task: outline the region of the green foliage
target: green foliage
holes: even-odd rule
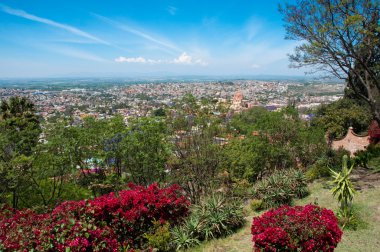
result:
[[[334,187],[332,190],[333,196],[337,197],[338,202],[341,204],[341,208],[343,209],[349,207],[353,199],[355,192],[355,190],[349,177],[351,173],[354,166],[354,164],[353,163],[349,169],[348,166],[348,157],[344,155],[342,163],[342,170],[341,172],[337,172],[333,170],[330,170],[333,180]]]
[[[235,179],[235,181],[233,181],[232,188],[232,195],[236,197],[242,198],[246,198],[250,196],[250,193],[248,189],[246,189],[251,187],[251,183],[249,183],[249,181],[245,179]]]
[[[333,196],[335,196],[340,204],[340,208],[338,214],[341,223],[343,228],[350,227],[350,226],[355,228],[357,220],[354,214],[352,207],[352,202],[355,192],[355,190],[349,177],[355,164],[352,164],[350,168],[348,168],[348,157],[344,155],[342,163],[342,170],[340,173],[330,170],[331,174],[332,174],[334,187],[332,189]]]
[[[13,208],[18,208],[22,192],[29,188],[31,181],[27,179],[30,172],[33,151],[38,142],[41,129],[39,122],[39,118],[36,113],[33,103],[24,97],[11,97],[8,101],[2,100],[0,107],[0,177],[1,181],[0,188],[0,193],[5,195],[12,194],[12,204]],[[1,199],[5,200],[6,196]]]
[[[152,233],[145,233],[144,236],[148,241],[150,247],[157,249],[162,252],[166,251],[170,251],[170,244],[172,236],[169,230],[170,224],[167,222],[163,224],[159,221],[153,221]]]
[[[169,147],[165,140],[166,129],[165,125],[162,121],[148,118],[142,118],[131,122],[131,123],[127,130],[125,137],[122,141],[122,146],[123,150],[122,153],[127,172],[129,173],[133,182],[140,185],[147,185],[156,182],[163,182],[166,176],[165,169],[165,164],[169,155]]]
[[[175,144],[172,159],[169,165],[171,168],[171,180],[175,183],[179,184],[186,192],[192,203],[199,203],[202,197],[202,196],[210,194],[219,184],[218,175],[221,169],[222,157],[222,147],[214,142],[215,130],[214,125],[199,125],[199,129],[189,132],[186,136],[182,136]]]
[[[369,151],[365,150],[362,150],[355,153],[354,161],[356,165],[361,166],[365,168],[368,168],[368,163],[372,157],[371,153]]]
[[[250,206],[251,210],[256,211],[254,212],[259,211],[264,209],[263,206],[263,200],[259,199],[252,199],[249,204],[250,204]]]
[[[329,166],[329,162],[328,158],[324,157],[321,157],[323,158],[318,159],[314,164],[309,167],[308,168],[305,174],[306,178],[310,181],[312,181],[319,178],[325,177],[329,177],[330,175]]]
[[[337,213],[338,221],[339,219],[339,224],[342,228],[343,229],[351,229],[356,230],[358,227],[360,220],[359,221],[356,211],[355,213],[352,207],[349,208],[340,208]]]
[[[166,113],[165,109],[161,108],[159,108],[155,110],[154,109],[153,114],[154,116],[163,117],[167,116],[166,115]]]
[[[263,207],[268,208],[277,207],[284,204],[291,205],[293,198],[303,198],[309,194],[306,178],[302,172],[297,170],[292,169],[290,170],[278,171],[269,176],[264,178],[256,183],[254,187],[253,194],[254,197],[263,201]]]
[[[195,206],[190,216],[185,221],[182,226],[175,228],[172,232],[177,249],[188,248],[199,244],[200,241],[213,239],[226,236],[232,234],[237,229],[243,225],[244,219],[243,211],[240,202],[234,201],[228,201],[226,197],[216,194],[215,194],[204,200],[200,205]]]
[[[175,245],[176,252],[177,251],[179,251],[188,249],[195,246],[200,245],[200,241],[196,238],[193,238],[193,235],[190,233],[186,232],[183,227],[175,226],[171,231],[171,233],[173,237],[173,242]]]
[[[253,129],[253,125],[256,124],[259,119],[260,118],[266,115],[271,112],[267,111],[264,107],[254,107],[247,110],[242,112],[243,113],[234,114],[229,124],[229,127],[237,131],[237,133],[248,135],[252,133]]]
[[[342,148],[337,149],[339,150],[334,150],[330,149],[325,153],[313,164],[308,167],[306,172],[305,174],[307,178],[307,179],[311,181],[315,179],[324,177],[328,177],[331,175],[330,170],[331,169],[335,171],[341,171],[342,167],[341,163],[343,156],[347,156],[351,154],[346,150]],[[348,159],[349,164],[350,163],[355,161],[354,160]]]
[[[324,137],[324,133],[323,129],[306,125],[306,123],[300,120],[297,111],[293,108],[285,108],[278,112],[260,112],[260,115],[254,119],[249,127],[249,132],[244,139],[236,138],[229,142],[225,149],[225,165],[233,178],[242,179],[246,179],[250,182],[253,182],[265,175],[270,173],[276,170],[287,169],[298,166],[306,167],[318,160],[320,156],[327,151],[327,144]],[[245,112],[242,112],[240,116],[245,119]],[[245,125],[243,119],[240,124]]]
[[[352,126],[356,132],[360,133],[367,130],[372,118],[370,111],[367,105],[361,105],[352,99],[344,98],[337,101],[327,105],[321,105],[318,109],[312,123],[324,128],[327,133],[331,139],[343,137],[347,132],[348,128]]]
[[[368,158],[367,167],[376,171],[380,171],[380,145],[372,145],[368,146],[365,154]]]
[[[380,123],[380,88],[379,84],[380,54],[380,14],[380,6],[378,1],[368,0],[350,0],[346,1],[334,0],[325,1],[315,0],[306,1],[298,0],[291,4],[287,3],[280,6],[280,11],[283,15],[286,31],[286,38],[303,42],[295,48],[295,53],[289,56],[293,67],[314,67],[313,71],[323,71],[347,82],[348,87],[361,99],[370,105],[372,116]],[[338,133],[341,129],[332,127],[330,133]]]

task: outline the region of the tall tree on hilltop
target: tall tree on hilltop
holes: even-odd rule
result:
[[[295,48],[295,53],[289,56],[293,67],[312,67],[317,71],[326,71],[334,76],[347,82],[348,87],[369,104],[374,118],[380,123],[380,4],[378,0],[296,0],[295,4],[286,4],[280,7],[280,11],[283,15],[288,39],[301,41],[300,45]]]

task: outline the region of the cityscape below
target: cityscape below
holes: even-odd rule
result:
[[[25,96],[34,102],[41,116],[47,121],[53,120],[62,116],[73,117],[79,120],[87,116],[91,116],[100,119],[109,118],[116,114],[122,115],[126,121],[132,117],[138,117],[149,116],[153,111],[162,107],[170,108],[174,105],[176,100],[180,99],[187,94],[191,94],[198,99],[208,99],[220,104],[224,104],[232,111],[238,112],[254,106],[262,106],[270,110],[277,110],[292,103],[302,112],[306,112],[303,116],[307,118],[307,110],[321,104],[330,103],[337,100],[343,96],[345,84],[334,81],[290,78],[266,79],[214,79],[210,77],[186,79],[178,77],[178,78],[138,80],[110,78],[106,79],[87,78],[20,80],[0,80],[0,97],[4,100],[14,96]]]

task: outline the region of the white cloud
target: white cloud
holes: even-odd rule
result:
[[[116,57],[115,62],[121,63],[125,62],[130,63],[146,63],[155,64],[159,63],[159,61],[150,59],[146,59],[142,57],[130,58],[121,56],[117,58]]]
[[[185,52],[183,52],[179,57],[173,60],[174,63],[179,64],[192,64],[193,62],[193,61],[192,57]]]
[[[56,22],[52,20],[36,16],[19,9],[14,9],[5,5],[1,4],[0,5],[0,10],[8,14],[20,17],[26,19],[41,23],[43,23],[47,25],[59,28],[67,31],[71,33],[97,42],[103,44],[107,45],[111,45],[111,44],[99,38],[81,30],[75,27],[60,23]]]
[[[183,52],[180,56],[172,61],[172,63],[176,64],[180,64],[197,65],[206,65],[208,64],[201,59],[195,59],[191,56],[189,55],[185,52]]]
[[[167,11],[170,12],[168,13],[172,15],[176,15],[176,13],[178,9],[176,7],[172,6],[168,6]]]
[[[113,20],[98,14],[93,13],[93,15],[107,23],[108,23],[124,31],[128,32],[145,39],[152,42],[156,44],[172,50],[178,52],[183,51],[180,49],[175,45],[162,39],[159,39],[147,33],[128,26],[119,22]]]
[[[256,64],[252,64],[251,67],[252,69],[256,69],[260,68],[260,65]]]
[[[147,59],[143,57],[125,57],[121,56],[115,59],[114,61],[120,63],[124,63],[124,62],[128,63],[132,63],[153,64],[169,64],[190,65],[200,65],[204,66],[208,64],[201,59],[195,59],[191,56],[189,55],[185,52],[184,52],[176,58],[172,60],[159,60]]]

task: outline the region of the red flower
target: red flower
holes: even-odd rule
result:
[[[118,251],[118,249],[129,247],[140,248],[142,244],[147,244],[143,234],[149,231],[153,224],[154,220],[175,224],[188,214],[189,203],[181,193],[181,189],[177,186],[160,189],[155,183],[147,188],[130,184],[131,190],[120,191],[118,196],[112,193],[91,200],[67,201],[58,206],[49,214],[37,214],[30,210],[16,211],[8,207],[0,207],[0,251],[27,251],[31,250],[40,251],[64,251],[69,248],[73,251]]]
[[[254,247],[256,251],[277,251],[286,249],[300,251],[333,251],[341,239],[343,233],[339,228],[337,219],[331,210],[324,209],[314,205],[307,205],[305,206],[294,206],[296,207],[283,206],[279,208],[270,210],[259,217],[253,218],[253,223],[251,228],[251,232],[253,236]]]

